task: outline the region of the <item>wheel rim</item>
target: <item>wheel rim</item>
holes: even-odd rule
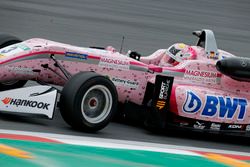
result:
[[[13,85],[19,81],[17,80],[13,80],[11,81],[7,81],[1,82],[1,84],[6,85]]]
[[[99,123],[103,121],[109,114],[111,110],[112,104],[113,104],[112,97],[111,93],[108,88],[102,85],[96,85],[91,87],[90,87],[86,93],[84,95],[82,99],[81,106],[81,110],[82,114],[86,121],[87,121],[90,123]]]

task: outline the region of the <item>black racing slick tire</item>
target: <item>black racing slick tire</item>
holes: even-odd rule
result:
[[[65,85],[61,93],[60,102],[60,111],[63,118],[69,125],[76,129],[81,130],[87,132],[94,132],[103,129],[111,120],[115,113],[117,109],[118,101],[118,97],[117,93],[116,88],[112,82],[106,77],[97,74],[93,72],[80,72],[70,78],[68,82]]]
[[[26,84],[27,81],[25,80],[11,80],[13,81],[0,82],[0,91],[8,90],[22,87]],[[6,34],[0,34],[0,49],[8,46],[14,44],[22,42],[19,38]]]
[[[10,45],[22,42],[23,41],[18,38],[14,36],[6,34],[0,34],[0,49]]]
[[[24,86],[27,82],[26,80],[14,80],[10,81],[0,82],[0,91],[3,91],[13,89],[20,88]]]

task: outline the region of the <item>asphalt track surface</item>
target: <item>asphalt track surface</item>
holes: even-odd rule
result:
[[[250,18],[250,0],[177,0],[173,1],[165,0],[118,0],[114,1],[108,0],[52,0],[0,0],[0,32],[9,33],[24,39],[39,37],[72,44],[80,46],[103,46],[112,45],[119,49],[123,35],[125,36],[124,51],[129,49],[138,51],[144,55],[147,55],[160,48],[166,48],[176,42],[183,42],[189,44],[195,44],[196,38],[190,34],[194,30],[198,30],[203,28],[212,29],[215,33],[217,40],[218,47],[239,56],[250,56]],[[50,120],[4,115],[0,115],[0,129],[6,129],[19,130],[65,134],[106,138],[120,139],[180,145],[192,146],[250,152],[249,138],[214,135],[207,135],[200,133],[179,132],[156,135],[149,132],[140,127],[136,127],[117,123],[112,123],[102,131],[94,134],[85,133],[72,130],[62,119],[58,110],[55,114],[54,120]]]

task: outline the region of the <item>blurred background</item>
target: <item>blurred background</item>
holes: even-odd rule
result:
[[[211,29],[215,32],[218,47],[239,56],[249,56],[250,50],[250,1],[248,0],[135,0],[52,0],[0,0],[0,32],[13,34],[23,39],[38,37],[72,44],[80,46],[103,46],[112,45],[119,50],[123,36],[125,36],[124,51],[129,49],[138,51],[144,55],[148,55],[160,48],[167,48],[172,44],[176,42],[183,42],[187,44],[195,44],[197,38],[191,35],[192,31],[204,28]]]

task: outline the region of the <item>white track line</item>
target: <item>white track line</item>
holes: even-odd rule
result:
[[[33,136],[51,139],[56,140],[63,143],[77,145],[87,146],[91,146],[107,148],[125,149],[140,150],[153,151],[160,152],[176,154],[190,155],[197,156],[201,156],[201,155],[193,152],[191,151],[213,152],[213,153],[230,154],[248,156],[250,156],[250,153],[244,152],[225,150],[211,149],[205,148],[193,147],[177,145],[162,144],[145,142],[132,141],[124,140],[109,139],[92,137],[87,137],[68,135],[56,134],[50,133],[30,132],[24,131],[8,130],[0,129],[0,133],[12,134],[23,135]]]

